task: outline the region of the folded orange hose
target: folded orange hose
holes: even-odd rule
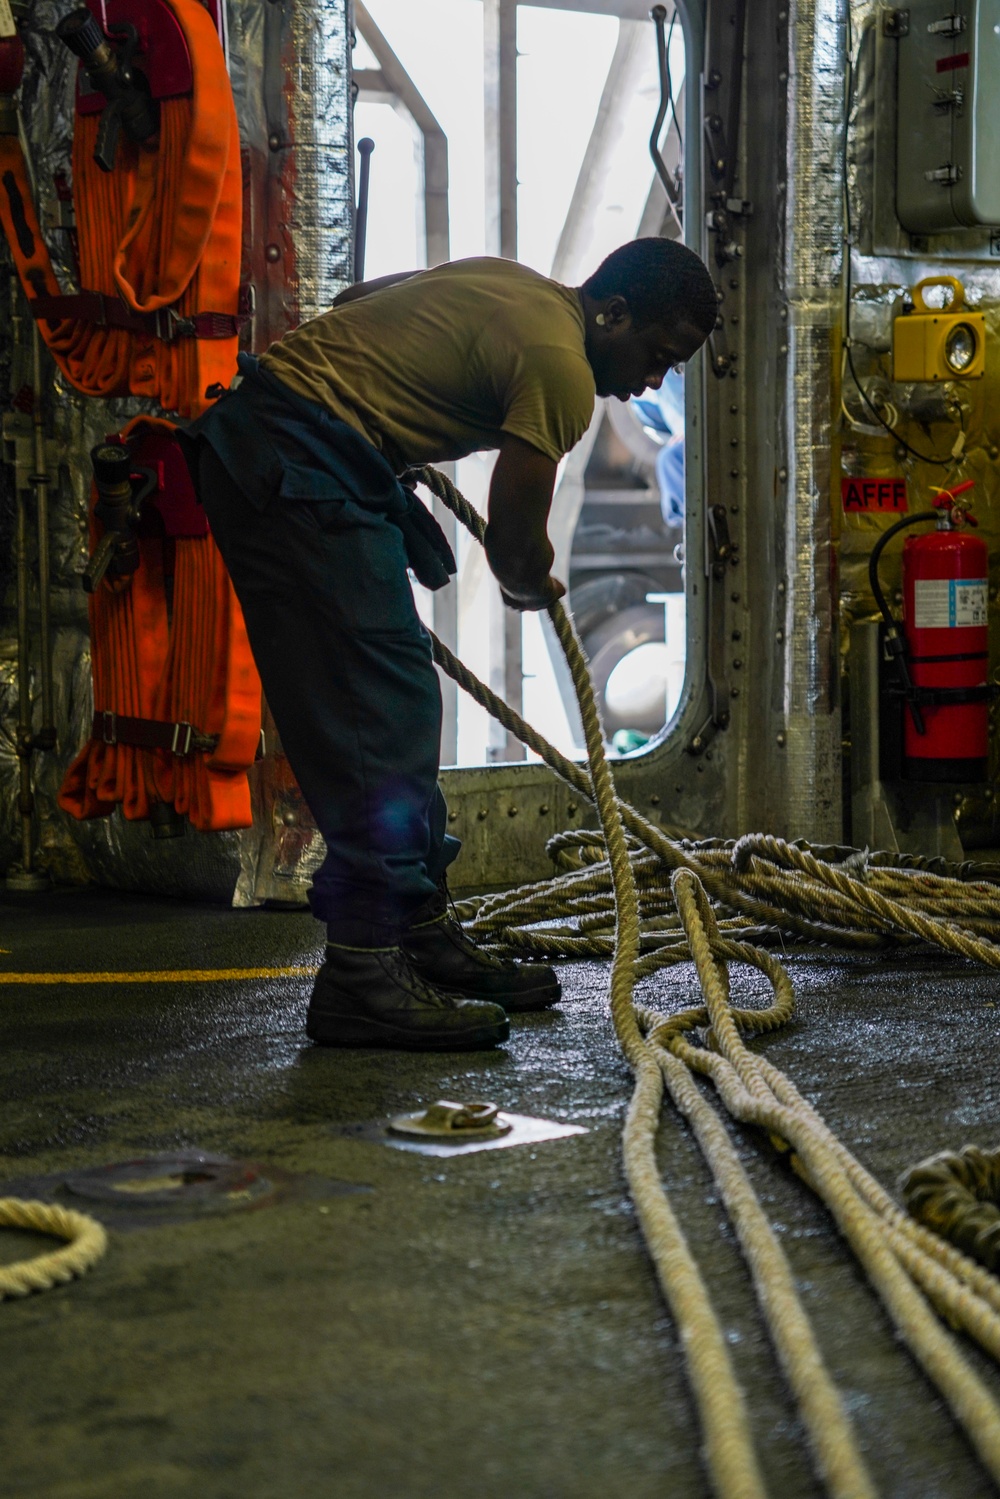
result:
[[[171,806],[201,832],[247,827],[253,822],[247,773],[260,742],[261,686],[251,654],[240,607],[212,535],[154,535],[148,530],[139,536],[140,567],[129,578],[104,580],[89,600],[96,732],[69,767],[59,797],[59,806],[78,819],[108,815],[119,804],[127,820],[145,820],[156,802]],[[145,433],[174,431],[173,423],[140,415],[121,432],[122,439],[140,441]],[[140,735],[160,734],[156,747],[127,742],[131,728],[117,728],[118,716],[140,723]],[[175,725],[178,751],[185,748],[187,725],[208,743],[182,754],[167,748]],[[90,541],[93,550],[104,532],[94,513],[96,485],[91,494]],[[172,600],[168,610],[167,575],[172,576]]]
[[[73,192],[77,223],[82,287],[115,299],[136,314],[163,314],[163,327],[207,311],[237,320],[239,309],[242,191],[238,125],[223,50],[212,20],[198,0],[167,0],[187,40],[192,66],[192,95],[162,100],[159,135],[141,146],[122,135],[113,173],[104,173],[92,159],[101,116],[77,115],[73,147]],[[98,396],[131,394],[158,400],[165,409],[193,417],[211,403],[205,392],[213,385],[227,385],[235,372],[238,336],[163,338],[150,331],[104,326],[69,316],[40,319],[41,333],[65,376],[84,394]],[[0,137],[0,219],[29,301],[41,296],[59,298],[61,291],[40,229],[18,133],[8,128]]]

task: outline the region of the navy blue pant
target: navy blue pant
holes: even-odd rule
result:
[[[393,945],[459,851],[459,841],[446,834],[446,807],[437,783],[441,718],[440,690],[427,636],[415,609],[401,532],[383,513],[324,499],[288,499],[276,494],[262,510],[251,504],[207,441],[198,446],[198,492],[241,604],[255,661],[289,762],[328,849],[309,894],[313,913],[327,924],[329,941],[362,948]]]

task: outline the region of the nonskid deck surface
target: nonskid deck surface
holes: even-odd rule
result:
[[[106,893],[76,892],[4,900],[0,912],[0,965],[9,974],[158,974],[158,980],[10,983],[0,987],[0,1180],[53,1179],[136,1157],[195,1150],[256,1164],[280,1189],[217,1211],[110,1210],[111,1251],[84,1281],[0,1307],[0,1402],[5,1494],[45,1499],[299,1499],[412,1499],[474,1492],[489,1499],[682,1499],[707,1493],[680,1348],[642,1245],[619,1165],[619,1130],[631,1083],[606,1017],[606,968],[594,963],[563,969],[566,997],[558,1010],[516,1019],[505,1049],[464,1056],[322,1051],[309,1045],[302,1026],[320,928],[304,913],[229,910]],[[796,1024],[759,1044],[792,1078],[867,1166],[890,1188],[902,1168],[941,1147],[1000,1142],[1000,1081],[996,1064],[1000,989],[994,975],[934,958],[837,960],[802,956],[790,959],[801,1003]],[[991,1485],[901,1347],[824,1212],[763,1141],[741,1133],[741,1152],[788,1253],[882,1495],[988,1496]],[[659,1144],[664,1175],[721,1313],[750,1402],[768,1487],[783,1499],[818,1493],[737,1252],[688,1129],[670,1115]],[[489,1098],[508,1110],[586,1126],[585,1135],[442,1160],[387,1149],[343,1126],[374,1123],[442,1097]],[[644,992],[667,1009],[693,1001],[694,976],[669,970]],[[47,1243],[0,1230],[0,1262]],[[735,974],[736,993],[764,993],[759,976]],[[1000,1396],[1000,1379],[974,1351],[970,1355]]]

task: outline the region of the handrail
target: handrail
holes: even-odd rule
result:
[[[660,101],[649,142],[649,150],[655,168],[665,190],[670,208],[679,229],[683,232],[681,195],[679,186],[667,167],[659,148],[659,136],[671,102],[671,84],[667,51],[666,24],[667,11],[665,5],[657,4],[649,12],[656,31],[658,68],[660,89]]]

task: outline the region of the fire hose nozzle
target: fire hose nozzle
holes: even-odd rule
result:
[[[97,495],[94,513],[104,526],[104,533],[89,560],[83,575],[83,588],[88,593],[94,593],[106,575],[112,579],[130,579],[141,562],[136,529],[142,502],[156,488],[156,476],[151,470],[134,470],[127,446],[101,442],[92,449],[91,458]]]
[[[93,85],[109,101],[101,119],[94,156],[97,166],[108,173],[113,170],[120,132],[123,127],[131,139],[140,143],[157,134],[159,127],[159,106],[152,97],[146,76],[131,64],[139,46],[138,31],[129,23],[111,26],[108,36],[87,6],[80,6],[56,24],[56,34],[81,61]]]
[[[112,54],[112,48],[99,23],[86,6],[80,6],[61,20],[55,28],[57,35],[84,64],[88,69],[107,65]]]
[[[95,480],[103,501],[108,491],[125,496],[130,495],[131,459],[127,448],[122,444],[107,442],[98,444],[92,449],[90,454]]]

